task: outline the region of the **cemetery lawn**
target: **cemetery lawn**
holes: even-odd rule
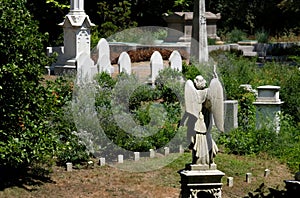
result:
[[[191,158],[191,153],[171,154],[168,157],[177,159],[167,166],[150,172],[130,172],[107,166],[101,167],[95,164],[91,168],[83,167],[75,169],[71,172],[66,172],[65,168],[54,166],[52,171],[47,178],[37,177],[15,181],[9,185],[0,184],[0,197],[6,197],[11,198],[20,197],[24,198],[28,197],[68,197],[98,197],[105,198],[116,197],[137,198],[141,197],[158,198],[179,197],[180,189],[180,175],[176,172],[185,167],[185,164],[190,162]],[[218,169],[222,171],[226,174],[223,178],[223,186],[222,197],[245,197],[250,191],[252,192],[264,186],[261,191],[265,191],[266,194],[270,193],[269,187],[277,191],[284,190],[284,184],[283,180],[289,179],[293,179],[293,175],[289,170],[285,164],[282,164],[277,160],[265,155],[253,156],[238,156],[219,153],[214,161],[218,164]],[[134,164],[137,167],[143,167],[143,164],[149,165],[159,163],[164,157],[160,156],[152,159],[148,158],[142,158],[139,162],[130,161],[126,161],[119,166],[126,166]],[[253,174],[252,183],[245,183],[245,174],[249,172]],[[234,177],[234,186],[229,188],[226,184],[227,177]],[[267,168],[272,171],[268,177],[264,178],[264,171]]]

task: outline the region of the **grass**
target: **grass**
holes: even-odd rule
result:
[[[185,165],[191,161],[191,153],[185,153],[183,154],[171,154],[167,157],[160,156],[152,159],[148,158],[142,158],[137,162],[125,160],[123,164],[116,165],[115,167],[107,166],[102,167],[95,165],[90,168],[76,169],[72,172],[66,172],[64,168],[60,167],[53,167],[53,173],[50,174],[50,180],[42,182],[31,182],[15,185],[8,186],[0,191],[0,197],[91,197],[156,197],[154,198],[178,197],[180,192],[180,177],[177,172],[185,167]],[[270,193],[268,189],[273,189],[276,191],[284,190],[284,184],[283,180],[294,178],[285,164],[281,164],[278,160],[273,159],[266,155],[254,156],[238,156],[219,153],[215,160],[219,169],[226,174],[222,179],[223,185],[222,197],[244,197],[250,192],[252,192],[264,186],[264,193]],[[161,168],[146,172],[136,172],[119,170],[119,168],[127,169],[130,167],[142,171],[147,167],[160,166],[167,162],[169,164]],[[253,175],[252,182],[249,184],[245,182],[245,174],[250,171]],[[229,188],[226,184],[226,180],[229,176],[234,178],[234,186]],[[267,168],[271,170],[270,177],[264,178],[264,170]]]

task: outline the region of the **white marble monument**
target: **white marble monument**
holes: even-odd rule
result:
[[[205,0],[194,0],[194,12],[192,30],[192,37],[190,53],[190,59],[191,61],[195,61],[201,63],[207,62],[208,60],[208,52],[207,31],[206,23],[205,8]]]
[[[217,169],[214,159],[218,151],[218,147],[212,138],[211,131],[213,121],[218,129],[223,132],[224,130],[224,100],[223,89],[216,73],[214,71],[214,78],[212,79],[208,88],[206,86],[206,80],[200,75],[195,78],[194,81],[188,80],[185,85],[185,100],[186,116],[187,134],[191,139],[191,143],[189,147],[192,151],[192,164],[187,164],[185,169],[179,171],[181,178],[181,197],[212,197],[221,198],[221,190],[222,184],[221,179],[225,174]]]
[[[63,27],[64,31],[64,52],[58,57],[58,61],[54,66],[54,74],[60,74],[66,72],[69,70],[77,70],[76,62],[80,54],[85,53],[90,54],[90,28],[95,25],[90,21],[89,16],[85,14],[84,7],[84,0],[71,0],[70,5],[70,11],[65,17],[64,21],[59,25]]]

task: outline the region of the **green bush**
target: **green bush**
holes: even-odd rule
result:
[[[269,33],[264,30],[260,30],[262,31],[257,31],[255,34],[255,39],[256,39],[258,43],[268,43],[269,39]]]
[[[25,1],[21,0],[17,0],[11,1],[5,0],[0,3],[0,10],[1,14],[0,23],[1,28],[0,35],[0,107],[1,111],[0,116],[1,121],[0,128],[0,166],[19,168],[25,168],[35,163],[42,162],[49,162],[53,154],[56,142],[56,135],[49,131],[49,124],[47,118],[49,114],[49,110],[47,105],[48,101],[46,90],[41,84],[41,76],[44,71],[44,67],[48,62],[42,44],[44,37],[38,31],[37,22],[33,20],[30,14],[24,5]]]
[[[167,144],[175,135],[177,131],[177,126],[180,120],[181,115],[180,104],[178,97],[182,97],[183,91],[173,87],[169,87],[176,80],[180,73],[174,71],[167,70],[161,72],[159,75],[158,86],[155,88],[138,82],[134,75],[129,76],[125,74],[119,75],[116,79],[116,84],[111,83],[107,83],[104,81],[111,81],[111,78],[104,75],[99,75],[97,80],[103,85],[111,84],[105,88],[101,85],[96,96],[96,106],[101,127],[109,139],[118,146],[127,150],[134,151],[146,152],[153,148],[159,148]],[[134,123],[130,122],[130,117],[133,119]],[[166,92],[171,89],[173,93]],[[116,115],[121,117],[116,120]],[[184,139],[181,135],[179,138]],[[130,133],[126,131],[130,129]]]
[[[232,31],[227,33],[226,36],[226,41],[232,43],[236,43],[240,41],[245,40],[247,35],[246,34],[246,33],[241,30],[240,30],[235,27]]]

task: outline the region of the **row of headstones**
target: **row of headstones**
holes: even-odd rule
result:
[[[150,149],[149,152],[150,153],[149,157],[151,158],[155,158],[157,153],[156,150],[152,149]],[[140,152],[134,152],[134,161],[139,161],[141,157],[140,156]],[[104,166],[106,165],[106,161],[105,158],[101,157],[100,159],[99,157],[99,164],[100,166]],[[168,147],[164,147],[164,156],[168,156],[170,153],[170,148]],[[124,156],[122,155],[118,155],[117,162],[119,163],[123,163],[124,161]],[[68,171],[72,171],[72,163],[68,162],[67,164],[66,162],[66,170]],[[182,145],[180,145],[179,148],[179,153],[184,153],[184,149]],[[92,164],[94,162],[90,161],[89,160],[88,164]]]
[[[227,177],[227,186],[232,187],[233,187],[234,182],[233,181],[234,178],[232,177]],[[247,183],[251,183],[252,181],[252,173],[246,173],[246,177],[245,180]],[[269,169],[265,169],[264,172],[264,177],[268,177],[269,176],[271,171]]]
[[[109,44],[105,38],[101,38],[97,45],[96,56],[94,62],[87,53],[81,53],[77,59],[77,69],[79,73],[80,79],[87,78],[91,79],[96,73],[106,72],[110,75],[115,71],[111,64],[110,57],[110,49]],[[155,51],[150,58],[151,78],[152,84],[158,75],[160,70],[164,69],[163,60],[162,55],[157,51]],[[119,69],[119,73],[123,72],[131,75],[132,70],[131,67],[131,60],[129,54],[126,52],[122,52],[119,57],[118,62]],[[169,57],[170,67],[175,70],[182,71],[182,58],[180,53],[175,49]],[[95,60],[96,66],[94,63]]]

